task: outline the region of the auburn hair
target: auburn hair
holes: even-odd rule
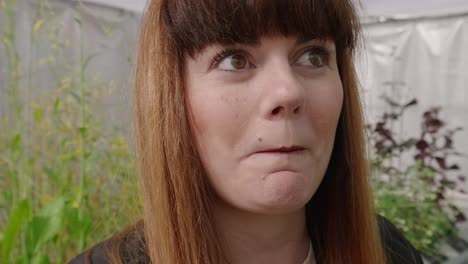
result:
[[[375,215],[369,181],[369,172],[366,153],[363,118],[353,60],[360,34],[360,25],[353,0],[154,0],[149,5],[143,21],[139,45],[135,92],[135,115],[136,137],[144,205],[143,223],[139,223],[148,259],[153,263],[176,264],[184,263],[203,264],[226,263],[211,206],[213,192],[209,185],[195,146],[193,136],[188,123],[188,113],[183,82],[184,55],[194,56],[209,44],[255,43],[263,36],[292,35],[302,38],[332,39],[337,49],[337,63],[344,91],[344,101],[337,129],[334,147],[326,174],[317,191],[305,207],[309,234],[318,263],[346,263],[373,264],[386,262]],[[119,248],[124,236],[136,227],[114,238],[115,243],[114,262],[121,262]]]

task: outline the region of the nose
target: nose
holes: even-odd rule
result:
[[[261,110],[264,118],[272,120],[276,119],[293,118],[299,117],[304,108],[305,98],[305,91],[303,86],[298,78],[293,71],[288,62],[284,63],[277,63],[269,68],[265,68],[264,75],[264,91],[261,104]]]

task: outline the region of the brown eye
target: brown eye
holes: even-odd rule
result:
[[[320,67],[324,65],[324,61],[323,57],[317,54],[312,54],[308,53],[310,54],[308,58],[310,64],[316,67]]]
[[[315,47],[306,51],[297,59],[296,63],[303,66],[308,66],[314,68],[320,68],[325,66],[328,65],[329,56],[330,56],[328,51],[323,48],[319,47]]]
[[[227,71],[237,71],[242,70],[248,68],[252,67],[251,66],[246,56],[240,53],[234,53],[236,54],[227,55],[219,59],[219,63],[217,66],[219,69]]]
[[[246,61],[245,57],[239,54],[236,54],[231,56],[231,64],[234,69],[243,69],[247,65],[247,61]]]

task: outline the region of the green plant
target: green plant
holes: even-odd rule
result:
[[[63,56],[65,50],[71,48],[68,40],[60,39],[57,32],[60,26],[48,20],[48,1],[41,0],[37,18],[31,31],[33,41],[45,43],[50,47],[44,59],[29,62],[25,68],[16,49],[15,36],[15,0],[2,0],[0,4],[0,16],[5,14],[8,22],[2,33],[7,62],[6,84],[0,92],[8,97],[8,112],[0,117],[0,127],[9,129],[0,129],[0,226],[0,263],[63,263],[87,247],[112,234],[134,221],[140,210],[136,198],[136,179],[135,157],[118,129],[105,129],[101,118],[93,112],[93,108],[112,86],[112,82],[102,82],[98,75],[91,76],[85,71],[95,55],[88,55],[83,47],[85,37],[78,7],[75,22],[80,31],[79,37],[80,47],[78,66]],[[45,63],[55,79],[54,86],[47,89],[47,93],[37,93],[32,101],[23,100],[25,94],[31,91],[35,65],[44,65]]]
[[[398,103],[384,97],[391,110],[385,113],[375,124],[367,126],[372,149],[371,167],[373,172],[373,179],[376,210],[382,215],[394,222],[405,234],[415,247],[427,256],[441,255],[437,251],[437,244],[450,234],[457,234],[456,223],[466,220],[462,211],[447,198],[447,191],[451,189],[463,192],[458,183],[466,179],[460,175],[452,175],[460,169],[457,164],[447,165],[448,161],[455,156],[463,156],[454,149],[453,135],[462,128],[451,129],[445,128],[445,124],[439,117],[440,108],[432,108],[424,112],[421,124],[421,133],[415,137],[399,135],[392,130],[392,124],[400,120],[409,108],[417,104],[416,98],[405,104]]]

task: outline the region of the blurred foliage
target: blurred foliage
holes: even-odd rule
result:
[[[32,46],[40,44],[49,46],[45,59],[29,63],[40,65],[46,64],[56,78],[54,87],[39,87],[46,92],[40,94],[38,84],[33,84],[31,65],[24,65],[18,55],[15,32],[16,0],[2,0],[0,6],[0,18],[7,24],[0,24],[1,36],[6,59],[1,66],[6,68],[6,79],[0,93],[7,96],[8,112],[0,116],[0,184],[0,263],[64,263],[79,252],[114,233],[134,221],[140,213],[136,183],[135,157],[118,129],[105,129],[101,119],[92,113],[92,108],[112,87],[112,83],[102,81],[97,75],[89,77],[84,73],[93,56],[86,57],[83,49],[84,35],[81,20],[78,14],[75,21],[80,31],[80,46],[79,63],[67,62],[64,55],[65,49],[71,49],[70,41],[58,38],[58,25],[48,21],[47,1],[39,1],[40,8],[37,20],[32,26]],[[34,90],[31,101],[24,100],[27,94]]]
[[[396,122],[401,122],[408,110],[417,104],[417,100],[413,99],[409,102],[401,104],[384,97],[385,102],[389,105],[389,111],[384,113],[375,124],[367,125],[367,130],[370,138],[372,158],[371,163],[373,178],[375,203],[377,212],[389,219],[402,230],[405,235],[417,249],[428,256],[441,255],[436,249],[440,242],[449,235],[457,235],[458,231],[455,224],[466,220],[461,210],[450,201],[447,196],[449,190],[465,193],[460,183],[465,182],[465,176],[457,174],[460,168],[457,164],[447,165],[455,157],[464,156],[456,151],[453,137],[461,128],[449,129],[440,118],[440,108],[431,108],[423,113],[421,121],[421,133],[416,136],[406,136],[396,133],[393,127]]]

